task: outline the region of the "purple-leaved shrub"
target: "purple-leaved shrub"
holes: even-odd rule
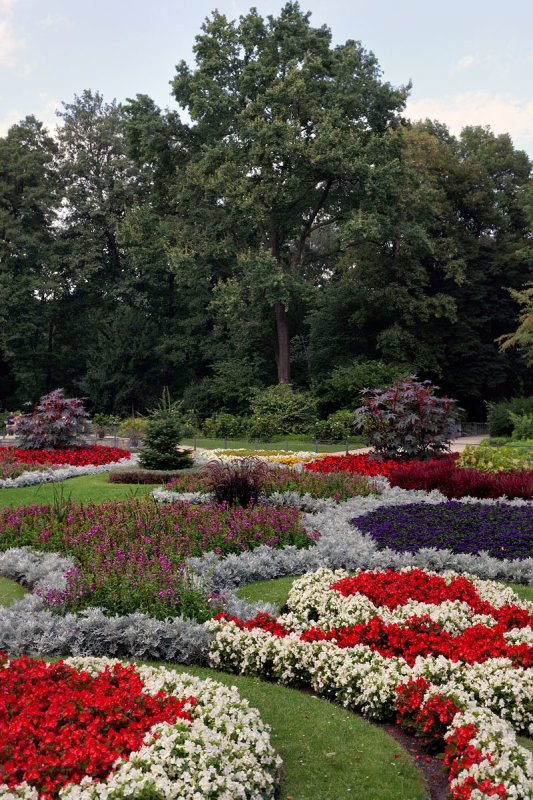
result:
[[[362,405],[355,411],[355,428],[364,434],[377,453],[384,458],[401,460],[410,459],[427,460],[446,451],[449,443],[457,435],[458,429],[456,417],[457,412],[456,401],[446,397],[437,397],[434,392],[440,387],[434,385],[428,380],[420,382],[415,374],[404,381],[396,382],[386,390],[376,389],[362,389],[361,394]]]
[[[32,412],[22,416],[17,424],[17,432],[21,447],[31,449],[52,449],[67,448],[80,442],[80,437],[84,426],[88,421],[88,416],[81,398],[65,398],[63,388],[59,388],[46,395],[41,397],[39,403],[35,405]]]

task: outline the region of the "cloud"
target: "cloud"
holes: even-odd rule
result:
[[[0,136],[3,137],[7,134],[9,128],[18,123],[24,118],[24,114],[16,109],[11,109],[0,121]]]
[[[459,72],[469,67],[477,61],[477,57],[471,54],[469,54],[458,61],[454,66],[452,72]]]
[[[405,116],[413,120],[430,118],[445,123],[453,134],[458,135],[465,126],[489,126],[495,134],[509,133],[515,146],[526,150],[533,156],[533,102],[502,95],[491,95],[486,92],[466,92],[447,98],[433,98],[429,97],[407,102]]]
[[[48,13],[47,16],[39,20],[37,24],[43,29],[52,32],[59,32],[71,26],[70,23],[66,16],[58,14]]]
[[[18,0],[0,0],[0,65],[10,67],[14,65],[14,60],[12,57],[15,52],[25,46],[25,40],[16,36],[13,25],[13,10]]]

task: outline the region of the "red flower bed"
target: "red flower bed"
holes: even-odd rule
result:
[[[0,447],[0,460],[9,455],[16,461],[30,465],[39,464],[47,464],[69,466],[86,466],[90,465],[99,466],[118,461],[124,458],[130,458],[130,452],[122,449],[100,446],[82,446],[66,450],[46,450],[24,449],[9,447]]]
[[[490,658],[504,657],[510,659],[515,667],[533,667],[533,647],[525,644],[508,645],[502,633],[512,629],[533,624],[533,617],[524,609],[509,604],[497,609],[481,599],[471,582],[463,578],[456,578],[447,585],[443,578],[416,569],[404,574],[388,570],[384,572],[362,572],[353,578],[346,578],[330,587],[345,596],[361,592],[379,606],[385,606],[392,609],[416,601],[438,604],[448,600],[466,602],[473,612],[490,616],[495,620],[496,626],[473,625],[459,635],[452,636],[428,616],[411,616],[402,623],[387,623],[377,615],[367,622],[325,631],[314,627],[303,632],[299,638],[303,641],[334,641],[338,647],[344,649],[362,644],[388,658],[403,657],[411,667],[418,656],[443,656],[455,662],[459,661],[470,664],[482,662]],[[261,613],[248,622],[221,613],[216,618],[234,622],[241,630],[262,629],[281,639],[291,633],[280,622],[266,614]]]
[[[371,453],[362,453],[360,454],[348,454],[341,456],[328,456],[322,459],[304,465],[305,470],[314,472],[325,473],[344,471],[356,473],[360,473],[371,476],[381,475],[388,477],[393,472],[397,470],[401,470],[412,465],[418,465],[425,466],[428,462],[412,461],[400,462],[392,460],[384,460]],[[459,457],[454,454],[453,458]]]
[[[351,595],[362,594],[369,598],[376,606],[392,609],[405,605],[411,601],[428,602],[436,604],[457,600],[470,606],[475,613],[489,615],[505,626],[505,630],[515,627],[523,627],[533,624],[533,617],[524,609],[514,605],[505,605],[497,609],[487,602],[481,599],[473,584],[467,579],[461,577],[453,578],[448,584],[441,576],[429,574],[421,570],[415,569],[408,572],[380,571],[364,571],[335,583],[331,588],[346,597]]]
[[[43,798],[57,798],[60,789],[70,783],[78,783],[86,774],[98,780],[106,778],[118,757],[127,759],[130,753],[139,749],[146,733],[158,722],[175,722],[178,718],[190,720],[189,714],[182,709],[186,702],[194,704],[196,699],[181,700],[158,693],[154,698],[143,693],[143,683],[133,668],[118,664],[111,670],[107,668],[94,678],[84,671],[79,672],[61,662],[49,665],[26,657],[8,663],[5,655],[0,653],[0,781],[13,788],[24,781],[37,788]]]
[[[508,472],[492,473],[466,468],[455,467],[454,458],[450,456],[441,460],[435,460],[425,463],[413,463],[391,472],[388,476],[391,485],[406,489],[419,489],[427,491],[437,489],[449,499],[456,499],[466,496],[481,498],[497,498],[505,495],[509,498],[531,499],[533,495],[533,470],[526,470],[519,472]]]

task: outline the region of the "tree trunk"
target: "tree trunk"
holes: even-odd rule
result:
[[[291,380],[290,373],[290,344],[288,327],[285,307],[282,302],[275,303],[277,338],[276,361],[278,372],[278,383],[290,384]]]

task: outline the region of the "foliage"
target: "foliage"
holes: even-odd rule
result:
[[[487,402],[487,421],[491,437],[506,436],[511,436],[513,425],[510,415],[511,412],[517,414],[533,414],[533,395],[526,397],[516,397],[498,402]]]
[[[296,391],[289,384],[277,384],[266,389],[255,391],[250,402],[252,416],[248,426],[248,436],[269,436],[280,435],[288,433],[305,434],[309,432],[317,418],[316,405],[314,399],[307,393]]]
[[[518,290],[508,289],[511,296],[520,305],[519,322],[519,326],[513,333],[509,333],[498,337],[497,341],[500,342],[500,349],[505,350],[510,347],[515,346],[519,348],[525,355],[528,366],[533,366],[533,285],[529,284],[528,287]]]
[[[482,444],[478,446],[470,445],[465,448],[456,463],[460,467],[471,468],[494,473],[506,471],[520,471],[533,468],[533,450],[514,447],[495,447]]]
[[[298,509],[279,509],[262,506],[252,509],[222,507],[214,504],[195,506],[187,503],[155,504],[151,500],[130,499],[119,502],[106,501],[103,505],[68,503],[52,506],[6,509],[0,515],[0,549],[27,546],[42,551],[66,553],[75,559],[75,566],[69,569],[65,588],[48,588],[40,592],[46,605],[59,611],[66,606],[74,611],[97,606],[112,614],[146,613],[159,619],[180,615],[191,616],[194,604],[194,616],[202,621],[215,613],[219,598],[207,596],[202,582],[184,566],[187,558],[210,552],[226,555],[266,545],[271,548],[293,545],[300,548],[313,546],[319,534],[306,532]]]
[[[309,495],[314,498],[331,498],[339,502],[344,501],[351,497],[380,493],[366,477],[359,474],[335,473],[318,475],[308,472],[298,472],[278,466],[270,466],[261,476],[259,483],[259,492],[264,493],[267,497],[274,493],[295,492],[300,496]],[[168,490],[181,493],[188,493],[200,491],[208,491],[210,487],[209,477],[204,474],[192,474],[172,478],[166,486]]]
[[[205,480],[205,487],[214,494],[216,502],[220,504],[224,503],[231,506],[235,504],[246,507],[258,502],[259,498],[269,474],[268,466],[262,461],[253,457],[246,457],[236,461],[225,463],[218,460],[209,462],[202,470]]]
[[[249,425],[246,418],[237,416],[223,412],[219,412],[205,419],[202,424],[202,434],[207,437],[214,438],[229,437],[236,438],[240,436],[246,436]]]
[[[161,470],[167,470],[180,469],[190,464],[188,451],[177,451],[181,435],[181,427],[179,421],[175,415],[168,415],[160,414],[149,419],[146,424],[143,446],[139,459],[140,465],[146,469]]]
[[[117,435],[122,438],[129,438],[134,445],[139,444],[144,438],[148,421],[145,418],[137,416],[138,417],[128,417],[120,421],[117,430]]]
[[[111,469],[108,476],[108,481],[112,484],[127,484],[144,485],[149,484],[151,485],[167,483],[181,474],[183,470],[164,470],[146,469],[131,467],[121,468]],[[191,458],[185,470],[192,465]]]
[[[84,408],[83,400],[79,398],[65,398],[63,389],[59,388],[46,395],[42,396],[31,414],[24,414],[17,423],[17,432],[22,448],[53,449],[67,448],[77,442],[84,427],[88,421],[88,416]]]
[[[339,410],[329,415],[327,420],[320,420],[315,423],[314,428],[314,434],[316,438],[327,440],[346,440],[357,435],[353,411],[343,410]]]
[[[533,438],[533,414],[516,414],[510,410],[509,417],[513,425],[512,438],[514,440],[525,440]]]
[[[356,411],[356,429],[364,433],[375,450],[381,457],[404,459],[411,457],[424,459],[445,452],[449,443],[457,434],[456,411],[454,407],[455,401],[447,397],[439,398],[434,393],[439,387],[432,385],[430,381],[420,382],[415,375],[402,382],[396,382],[385,391],[378,389],[366,389],[361,392],[362,404]]]
[[[384,389],[391,385],[395,380],[402,380],[408,377],[412,371],[405,365],[385,362],[381,360],[371,360],[355,359],[351,364],[338,366],[333,369],[330,374],[318,381],[313,381],[312,391],[317,401],[320,413],[331,412],[341,409],[351,410],[356,399],[362,390],[368,387]]]
[[[454,459],[448,458],[439,461],[433,461],[426,464],[417,464],[393,471],[389,476],[390,485],[406,489],[414,489],[428,491],[438,489],[446,498],[455,499],[464,497],[487,498],[497,498],[504,495],[509,498],[519,498],[530,501],[533,496],[533,471],[529,470],[492,473],[470,468],[458,468]]]

